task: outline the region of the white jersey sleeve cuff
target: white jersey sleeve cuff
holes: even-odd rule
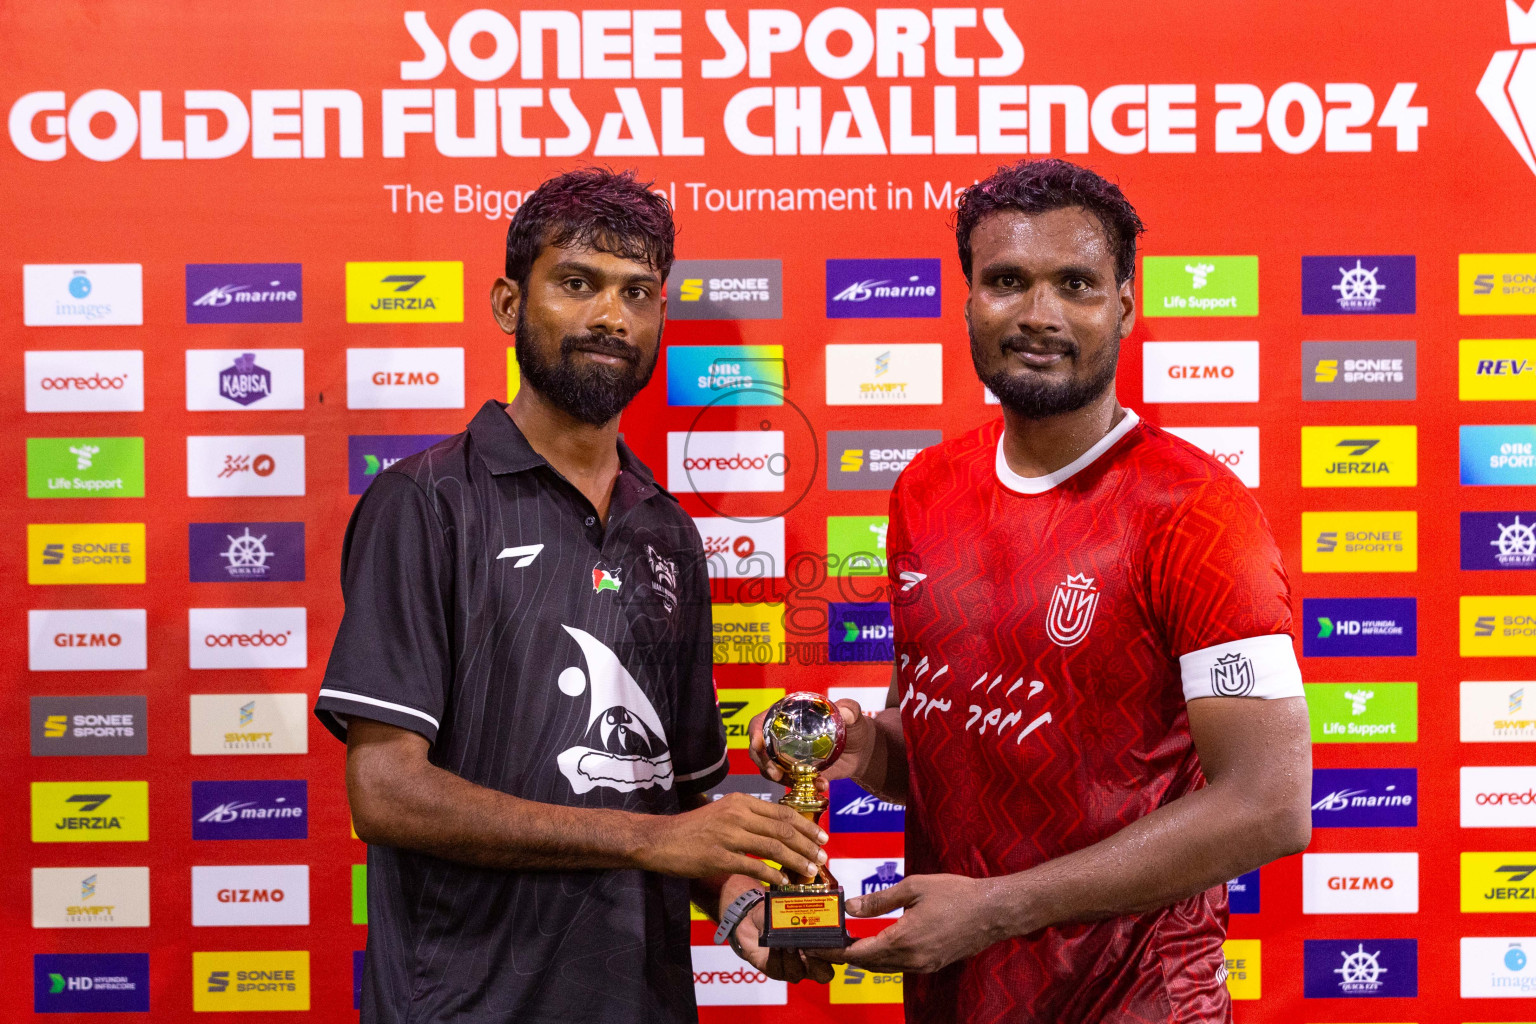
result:
[[[1246,638],[1194,651],[1179,657],[1185,701],[1208,697],[1248,697],[1275,699],[1305,696],[1291,636],[1281,634]]]

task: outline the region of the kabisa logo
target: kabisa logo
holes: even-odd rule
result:
[[[669,345],[666,350],[667,378],[667,405],[672,406],[782,406],[786,379],[783,345]]]
[[[106,755],[143,755],[147,753],[146,718],[146,698],[142,696],[30,696],[31,752],[35,756]]]
[[[1494,852],[1463,851],[1460,856],[1460,908],[1463,913],[1528,913],[1536,909],[1536,851]]]
[[[1460,941],[1460,995],[1462,999],[1526,997],[1536,996],[1536,969],[1530,969],[1530,956],[1527,951],[1536,946],[1536,937],[1462,937]]]
[[[1148,256],[1143,258],[1143,311],[1145,316],[1258,316],[1258,256]]]
[[[1303,314],[1412,314],[1416,312],[1416,260],[1414,256],[1349,255],[1345,256],[1302,256]]]
[[[1462,425],[1460,429],[1460,482],[1464,485],[1536,485],[1536,425],[1510,425],[1484,426]]]
[[[941,315],[941,259],[828,259],[826,263],[826,317],[834,318],[937,317]]]
[[[1312,825],[1317,828],[1340,827],[1412,827],[1417,825],[1417,769],[1328,769],[1320,768],[1313,771],[1312,796]]]
[[[1307,657],[1332,656],[1412,656],[1417,653],[1416,598],[1304,598],[1303,617],[1306,627],[1303,637],[1303,654]]]
[[[251,582],[302,581],[305,577],[305,535],[303,522],[252,522],[248,523],[193,523],[189,525],[189,575],[192,582]]]
[[[903,876],[898,869],[898,861],[889,860],[881,863],[877,866],[874,873],[862,879],[861,886],[861,895],[866,895],[886,889],[894,886],[903,880]]]
[[[24,352],[25,408],[26,412],[79,412],[86,411],[141,412],[144,408],[143,350],[36,350]]]
[[[26,264],[24,268],[24,325],[29,326],[61,326],[142,325],[142,266],[138,264],[60,264],[48,265]]]
[[[1100,597],[1094,579],[1082,574],[1069,574],[1065,581],[1056,585],[1048,606],[1046,628],[1048,637],[1060,647],[1072,647],[1082,642],[1091,627]],[[1250,665],[1248,678],[1249,688],[1253,685]]]
[[[666,285],[670,301],[667,318],[677,320],[742,320],[779,319],[782,314],[782,262],[776,259],[743,259],[739,260],[678,260],[673,264]]]
[[[830,660],[834,662],[890,662],[894,657],[894,631],[889,603],[884,602],[864,603],[831,602],[829,606],[828,633]]]
[[[348,437],[348,463],[349,493],[355,495],[362,494],[377,475],[399,461],[447,439],[448,435],[353,435]]]
[[[302,323],[302,266],[295,263],[279,264],[187,264],[185,270],[187,323]]]
[[[827,467],[827,486],[829,490],[890,490],[900,474],[922,449],[938,444],[943,438],[940,430],[901,430],[873,431],[857,430],[853,431],[828,431],[826,445]]]
[[[1305,426],[1301,427],[1302,487],[1404,487],[1417,485],[1417,427],[1412,425],[1388,426]]]
[[[89,954],[34,954],[34,1013],[148,1012],[150,1008],[149,989],[149,953],[93,953]]]
[[[1536,175],[1536,156],[1533,152],[1533,134],[1536,124],[1527,123],[1536,100],[1536,50],[1499,50],[1493,55],[1475,93],[1528,168]],[[1536,12],[1523,12],[1514,0],[1505,0],[1510,45],[1517,47],[1536,43]]]
[[[147,840],[148,797],[146,781],[122,782],[32,782],[31,787],[31,831],[33,842],[114,842]]]
[[[1464,253],[1459,255],[1459,312],[1463,315],[1515,315],[1536,313],[1536,253]]]
[[[27,497],[32,498],[57,498],[144,497],[144,439],[140,437],[96,437],[80,438],[64,437],[60,438],[30,438],[26,440],[27,462]]]
[[[420,262],[347,262],[346,267],[346,319],[348,323],[402,322],[407,323],[463,322],[463,263],[455,261]]]
[[[1313,742],[1415,742],[1417,738],[1417,683],[1307,683],[1305,689],[1310,715]]]
[[[192,786],[192,835],[194,840],[252,839],[303,839],[308,837],[307,784],[306,780],[250,780],[246,781],[193,781]]]
[[[580,648],[588,669],[585,673],[579,665],[568,666],[557,676],[559,692],[570,698],[588,697],[587,729],[574,745],[561,752],[556,759],[560,770],[578,796],[600,786],[627,793],[656,786],[670,791],[674,779],[669,747],[663,725],[648,697],[614,652],[597,638],[577,628],[562,626]]]
[[[1417,995],[1417,939],[1345,939],[1341,940],[1304,940],[1304,998],[1412,997]]]
[[[219,372],[219,394],[243,406],[249,406],[271,395],[271,372],[255,363],[255,354],[247,352],[235,357],[233,365]]]
[[[829,829],[833,834],[899,832],[904,831],[904,807],[881,799],[863,789],[849,778],[831,781]]]
[[[1461,339],[1458,347],[1459,399],[1463,401],[1528,401],[1536,399],[1536,339]]]
[[[1360,401],[1413,400],[1416,396],[1416,342],[1410,341],[1303,341],[1302,346],[1302,397],[1304,401]]]
[[[828,864],[829,870],[840,879],[849,896],[860,895],[867,896],[894,887],[902,881],[904,876],[904,859],[872,858],[850,858],[838,856]],[[896,919],[902,916],[904,910],[898,907],[877,916],[874,920]]]
[[[1465,570],[1536,570],[1536,510],[1505,512],[1460,512],[1460,569]]]

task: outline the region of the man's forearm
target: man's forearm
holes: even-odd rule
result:
[[[1256,792],[1242,793],[1238,787],[1207,786],[1167,804],[1098,843],[1023,872],[996,879],[993,902],[999,938],[1022,934],[1053,925],[1091,921],[1154,910],[1221,884],[1278,857],[1297,852],[1306,846],[1308,826],[1294,812]]]
[[[865,767],[854,775],[854,781],[871,793],[888,802],[904,805],[908,802],[908,768],[899,707],[887,708],[872,716],[875,729],[875,740]]]

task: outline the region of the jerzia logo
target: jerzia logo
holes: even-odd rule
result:
[[[1531,142],[1531,132],[1536,125],[1527,123],[1526,118],[1536,100],[1536,50],[1511,49],[1495,52],[1476,91],[1477,95],[1532,173],[1536,175],[1536,161]],[[1513,0],[1505,0],[1510,43],[1514,46],[1536,43],[1536,11],[1523,13]]]
[[[1051,598],[1047,615],[1047,634],[1057,645],[1064,647],[1075,646],[1084,639],[1091,626],[1100,595],[1094,585],[1094,580],[1081,574],[1072,574],[1062,583],[1057,584]]]

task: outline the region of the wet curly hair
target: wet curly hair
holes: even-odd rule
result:
[[[633,171],[615,172],[606,168],[589,167],[573,170],[545,181],[524,199],[510,223],[506,241],[505,275],[525,289],[534,262],[545,247],[575,244],[649,265],[665,280],[674,261],[675,226],[669,201],[651,190],[652,182],[640,182]]]

